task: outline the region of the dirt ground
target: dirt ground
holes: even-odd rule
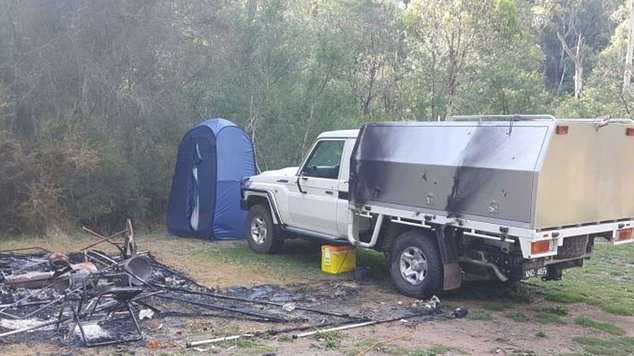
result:
[[[598,276],[571,275],[571,281],[561,286],[547,284],[513,286],[487,285],[467,285],[458,291],[439,295],[445,313],[432,320],[403,320],[294,340],[289,333],[185,349],[185,342],[282,327],[278,325],[233,320],[157,318],[144,322],[143,327],[152,336],[159,335],[159,348],[152,349],[143,344],[98,348],[66,348],[53,344],[29,342],[28,337],[22,344],[0,345],[1,355],[74,353],[81,354],[244,354],[255,355],[264,354],[291,355],[303,354],[346,355],[368,354],[417,355],[483,355],[634,354],[634,310],[629,310],[629,304],[614,313],[607,302],[620,299],[609,299],[589,288],[582,302],[563,303],[561,299],[551,298],[551,294],[602,278],[602,270],[592,269],[592,260],[586,268]],[[355,283],[351,274],[335,276],[323,274],[319,268],[319,245],[302,241],[294,241],[286,245],[284,252],[277,256],[265,256],[252,254],[243,242],[210,243],[205,241],[168,237],[160,232],[140,237],[138,242],[141,249],[150,251],[160,261],[188,274],[202,284],[216,288],[236,286],[252,287],[263,284],[294,285],[309,285],[322,294],[330,293],[334,285],[346,285],[355,290],[354,294],[315,303],[324,310],[367,314],[381,310],[400,310],[417,302],[399,294],[390,284],[382,268],[386,267],[379,254],[359,254],[358,263],[370,270],[374,280],[360,285]],[[71,236],[61,234],[47,238],[0,239],[0,250],[38,245],[51,250],[73,251],[94,240],[83,235]],[[616,281],[614,287],[618,291],[634,292],[634,247],[626,245],[618,254],[618,264],[612,259],[603,261],[612,267],[608,276]],[[455,307],[469,309],[469,316],[461,319],[452,318],[450,314]],[[619,295],[613,298],[631,298],[631,294]]]

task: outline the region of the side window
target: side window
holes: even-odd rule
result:
[[[307,177],[311,177],[333,179],[337,179],[339,172],[342,153],[345,141],[341,140],[325,140],[319,142],[316,146],[308,160],[304,166],[302,174]]]

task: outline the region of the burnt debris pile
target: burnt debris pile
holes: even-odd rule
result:
[[[289,289],[274,285],[264,285],[251,288],[237,287],[224,290],[214,290],[201,285],[182,273],[157,261],[149,252],[138,251],[134,238],[129,220],[125,230],[108,238],[88,229],[83,229],[100,240],[77,252],[69,253],[53,252],[37,247],[22,250],[0,251],[0,343],[18,343],[28,341],[54,342],[66,345],[95,346],[132,342],[143,343],[144,335],[143,325],[145,319],[172,317],[199,318],[209,317],[271,323],[291,323],[284,330],[297,331],[370,321],[370,319],[332,311],[326,297],[301,288]],[[102,243],[114,244],[119,252],[115,256],[93,248]],[[353,292],[339,287],[338,293],[349,294]],[[368,316],[373,313],[361,313]]]

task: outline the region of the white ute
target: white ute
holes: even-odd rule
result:
[[[247,210],[246,237],[251,249],[259,253],[277,253],[286,239],[300,236],[383,251],[388,259],[391,278],[401,292],[412,297],[428,297],[437,291],[459,288],[463,279],[514,281],[539,276],[546,280],[561,278],[562,269],[582,266],[584,259],[590,258],[595,238],[600,236],[615,245],[632,242],[634,223],[634,166],[629,159],[634,152],[634,122],[627,120],[565,120],[546,115],[456,117],[446,122],[370,123],[357,130],[325,131],[317,139],[301,166],[265,172],[245,180],[242,187],[242,208]]]

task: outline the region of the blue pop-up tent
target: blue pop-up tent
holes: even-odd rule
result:
[[[240,183],[242,178],[256,174],[256,166],[252,142],[246,132],[235,124],[225,119],[209,119],[192,128],[184,137],[180,144],[172,183],[167,220],[168,231],[176,236],[224,240],[242,238],[244,234],[244,220],[247,213],[240,209]]]

